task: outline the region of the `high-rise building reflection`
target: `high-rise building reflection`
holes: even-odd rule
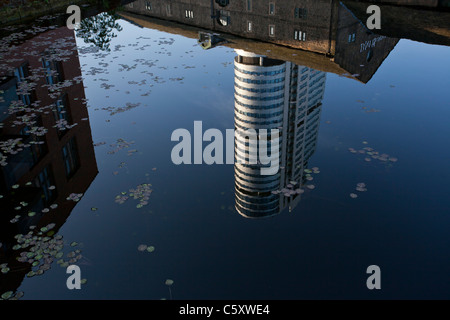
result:
[[[304,183],[304,171],[307,167],[309,159],[316,149],[322,101],[325,88],[326,73],[288,62],[269,58],[240,50],[236,50],[237,55],[234,62],[235,70],[235,180],[236,210],[243,216],[252,218],[276,215],[287,207],[291,210],[301,198],[301,193],[294,193],[288,196],[276,191],[295,185],[298,190]],[[262,129],[280,129],[279,153],[280,157],[280,169],[275,175],[262,175],[260,171],[261,164],[250,164],[245,159],[249,158],[249,149],[247,141],[244,136],[238,133],[252,129],[256,131]]]
[[[264,1],[198,1],[192,2],[155,0],[149,1],[139,0],[125,6],[120,15],[125,19],[140,26],[181,35],[197,39],[202,48],[211,49],[218,45],[230,47],[236,51],[235,65],[235,205],[238,212],[245,217],[259,217],[275,215],[287,208],[291,211],[300,200],[309,180],[308,162],[316,148],[321,109],[321,102],[324,94],[326,73],[333,73],[367,83],[373,76],[399,40],[374,34],[339,1],[299,1],[295,3]],[[262,175],[260,170],[261,164],[252,165],[238,162],[249,158],[248,143],[238,131],[280,128],[280,170],[274,175]]]
[[[6,266],[0,276],[0,292],[4,292],[18,288],[24,277],[33,268],[30,263],[16,260],[21,252],[27,248],[26,243],[18,247],[17,243],[18,235],[40,236],[47,242],[66,221],[77,202],[66,200],[71,193],[83,194],[97,175],[98,171],[94,152],[81,72],[74,32],[65,27],[58,28],[42,28],[31,35],[23,33],[12,43],[2,38],[0,74],[0,199],[0,264]],[[49,223],[54,227],[47,233],[41,232]]]

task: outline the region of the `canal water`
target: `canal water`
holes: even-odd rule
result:
[[[379,38],[372,62],[358,42],[356,51],[370,67],[345,50],[339,58],[283,47],[277,51],[275,44],[248,40],[221,42],[206,50],[198,39],[169,28],[146,27],[124,16],[102,13],[94,17],[112,21],[108,40],[89,42],[81,30],[70,30],[64,26],[15,26],[2,29],[0,106],[1,160],[0,288],[4,298],[45,299],[366,299],[450,298],[450,201],[448,195],[449,165],[449,47],[404,39]],[[276,175],[259,175],[256,165],[226,163],[226,129],[279,129],[281,135],[279,151],[280,163]],[[201,121],[202,133],[214,128],[223,134],[223,148],[213,154],[224,163],[194,164],[195,149],[204,150],[211,142],[194,137],[194,121]],[[185,163],[174,164],[173,150],[180,142],[171,136],[176,129],[185,129],[191,138],[192,152],[183,149]],[[67,266],[78,265],[81,273],[81,290],[67,289]],[[369,290],[366,284],[369,265],[379,266],[381,290]],[[238,158],[246,144],[232,142],[232,158]],[[86,33],[94,27],[86,23]]]

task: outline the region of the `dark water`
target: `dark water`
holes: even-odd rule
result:
[[[26,299],[267,299],[450,298],[450,203],[448,195],[449,166],[449,47],[401,39],[388,50],[375,52],[375,66],[363,75],[336,74],[325,64],[319,69],[270,56],[274,45],[261,42],[261,48],[267,47],[267,61],[273,58],[275,67],[284,68],[286,79],[292,82],[294,72],[308,74],[307,103],[318,97],[305,111],[304,121],[297,120],[282,137],[296,145],[303,145],[298,162],[294,162],[295,151],[283,150],[281,168],[272,184],[251,184],[268,178],[241,175],[243,166],[228,164],[173,164],[171,150],[178,143],[170,140],[173,130],[184,128],[194,135],[194,121],[202,121],[203,131],[213,127],[222,131],[235,128],[236,118],[242,118],[238,84],[239,55],[252,56],[250,49],[222,44],[205,51],[193,37],[136,25],[119,17],[120,31],[116,30],[107,50],[99,50],[63,26],[26,36],[16,34],[16,47],[11,46],[12,39],[2,38],[8,45],[2,50],[1,151],[6,157],[1,173],[1,211],[0,286],[2,293],[10,291]],[[82,290],[68,290],[66,268],[70,263],[81,267]],[[381,290],[368,290],[366,267],[377,264],[381,270]],[[285,189],[301,188],[303,193],[287,196],[270,192]],[[288,138],[288,131],[304,129],[306,138]],[[13,73],[28,60],[28,77]],[[6,148],[18,137],[28,146],[13,146],[13,154]],[[23,101],[29,108],[12,110],[12,101]],[[54,127],[57,119],[68,120],[63,131]],[[365,72],[359,60],[344,55],[342,65],[349,59]],[[35,87],[16,93],[23,83],[36,83]],[[43,137],[29,131],[34,127],[48,130]],[[304,54],[299,49],[285,49],[293,57]],[[252,65],[259,73],[274,67]],[[297,108],[284,113],[292,116],[301,104],[296,97]],[[292,188],[287,186],[294,175],[299,177]],[[247,91],[253,97],[271,96]],[[48,82],[59,84],[60,88],[45,86]],[[32,253],[20,263],[16,258]],[[142,243],[152,248],[141,252]],[[28,141],[45,141],[35,145]]]

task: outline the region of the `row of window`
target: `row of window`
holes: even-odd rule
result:
[[[271,2],[269,4],[268,12],[270,15],[274,15],[275,13],[275,3]],[[251,12],[253,7],[252,2],[252,0],[247,0],[247,11],[250,12]]]
[[[239,124],[236,120],[234,124],[236,128],[236,129],[244,131],[244,132],[249,129],[249,126],[246,126]],[[280,122],[273,123],[273,124],[272,128],[276,128],[277,126],[281,126],[281,119]],[[234,119],[237,120],[244,122],[245,121],[241,120],[237,117]],[[282,133],[280,130],[280,138],[281,140]],[[259,126],[259,123],[255,123],[258,124]]]
[[[302,110],[300,110],[300,113],[298,115],[296,120],[299,121],[303,118],[304,118],[305,114],[306,113]],[[302,125],[303,125],[303,121],[302,121],[298,123],[297,126],[298,127]],[[304,109],[303,107],[300,109]]]
[[[280,86],[268,88],[263,88],[259,89],[243,87],[237,83],[235,83],[235,87],[251,92],[258,93],[270,93],[277,92],[283,90],[284,90],[284,86]]]
[[[253,174],[246,172],[242,171],[239,167],[235,167],[235,170],[239,172],[237,173],[240,175],[244,175],[248,177],[259,178],[264,178],[273,177],[273,181],[274,180],[278,179],[277,176],[261,176],[261,174],[255,173],[257,174]]]
[[[316,105],[319,101],[320,99],[321,101],[321,97],[317,97],[317,98],[309,102],[308,107],[309,108],[310,108]]]
[[[271,79],[267,80],[256,80],[245,78],[240,77],[236,75],[235,77],[242,82],[254,84],[271,84],[284,82],[284,78]]]
[[[269,121],[254,121],[244,120],[238,117],[238,115],[235,115],[236,120],[241,121],[239,122],[245,123],[251,125],[273,125],[277,124],[281,125],[282,123],[282,119]]]
[[[312,70],[312,73],[311,71],[309,79],[311,79],[317,75],[322,73],[323,75],[323,72],[321,71],[316,70]]]
[[[313,99],[315,97],[318,95],[323,93],[323,90],[320,90],[323,88],[321,88],[324,84],[325,83],[321,83],[319,84],[315,86],[317,87],[315,87],[308,92],[312,95],[310,95],[309,100]]]
[[[259,214],[263,211],[265,215],[270,214],[274,214],[279,213],[279,207],[278,202],[275,202],[269,206],[270,205],[266,205],[262,204],[261,205],[255,204],[251,204],[243,202],[240,199],[236,198],[236,203],[245,210],[252,210],[257,211]],[[278,198],[281,196],[277,196]]]
[[[325,73],[322,74],[322,75],[316,78],[312,81],[309,84],[310,89],[313,85],[314,85],[319,81],[323,79],[325,77]]]
[[[218,22],[223,26],[229,25],[230,21],[230,11],[220,10],[218,17]],[[294,39],[301,41],[306,41],[306,32],[295,30],[294,33]],[[295,8],[294,16],[298,18],[306,18],[306,9],[300,8]],[[194,18],[194,14],[193,10],[185,10],[185,18],[192,19]],[[269,36],[275,36],[275,25],[269,25]],[[275,4],[270,2],[269,7],[269,14],[273,15],[275,12]],[[253,27],[252,22],[248,20],[247,25],[247,31],[252,33]],[[153,11],[151,3],[147,1],[145,5],[146,10]],[[171,9],[169,3],[166,8],[167,15],[171,15]]]
[[[306,41],[306,32],[297,30],[294,30],[294,39],[300,41]],[[274,37],[275,35],[275,25],[269,25],[269,36]],[[251,21],[248,21],[247,24],[247,30],[248,32],[252,32],[253,28],[253,25]]]
[[[302,41],[306,41],[306,32],[303,32],[298,30],[294,30],[294,39],[297,40]]]
[[[250,142],[243,142],[246,141],[250,141],[250,139],[251,133],[245,133],[237,135],[235,137],[236,148],[237,147],[240,151],[244,152],[248,152],[248,150],[242,150],[237,146],[240,145],[245,145],[243,146],[248,147],[250,146]],[[273,139],[273,143],[278,145],[282,144],[282,137],[275,137],[274,135]],[[267,138],[267,147],[270,148],[272,144],[272,137],[269,133],[266,138]],[[256,145],[256,149],[259,150],[259,147],[257,142],[255,141]]]
[[[287,70],[284,68],[273,71],[260,72],[258,71],[252,71],[244,70],[236,66],[235,65],[235,70],[245,74],[261,76],[267,76],[276,75],[282,73],[283,73]]]
[[[355,42],[356,36],[356,34],[354,33],[350,34],[348,36],[348,41],[349,43],[354,42]]]
[[[78,152],[75,140],[73,136],[69,141],[62,149],[63,159],[65,167],[66,175],[66,177],[70,178],[75,172],[78,169],[79,165]]]
[[[307,9],[305,8],[301,8],[295,7],[294,10],[294,17],[297,18],[302,19],[306,19],[307,17]],[[268,8],[268,13],[271,15],[275,15],[276,11],[274,2],[270,2]],[[247,11],[250,12],[253,10],[253,3],[252,5],[253,0],[247,0]]]
[[[266,119],[276,117],[283,114],[283,111],[281,111],[270,113],[251,113],[242,111],[236,108],[235,107],[235,112],[236,112],[249,117],[256,118]]]
[[[75,137],[72,137],[67,144],[63,146],[62,151],[63,161],[65,169],[66,177],[68,179],[73,176],[79,167],[78,150],[76,144]],[[54,185],[54,178],[52,170],[51,165],[47,165],[36,177],[34,181],[37,187],[41,188],[43,193],[43,198],[47,204],[53,201],[56,196],[56,191],[50,187]]]
[[[246,104],[242,102],[237,99],[235,99],[235,103],[243,107],[250,108],[248,109],[262,110],[275,109],[283,106],[284,104],[284,102],[268,105],[252,105]]]
[[[237,199],[238,197],[240,201],[243,201],[252,203],[265,204],[278,203],[279,199],[279,197],[278,195],[268,194],[269,195],[263,197],[259,196],[253,197],[246,196],[242,194],[238,193],[236,193]]]
[[[268,185],[274,183],[272,182],[277,182],[277,180],[280,179],[276,176],[274,177],[278,178],[274,180],[276,181],[259,180],[249,180],[244,178],[240,176],[239,175],[239,179],[246,182],[253,184]],[[259,177],[265,177],[260,175]]]
[[[249,100],[262,101],[269,101],[276,100],[284,98],[284,93],[274,96],[249,96],[242,94],[237,91],[235,91],[235,95],[237,95],[241,97]]]

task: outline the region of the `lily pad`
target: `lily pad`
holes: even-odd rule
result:
[[[169,286],[173,285],[174,281],[170,279],[168,279],[165,281],[165,285]]]
[[[27,277],[33,277],[36,273],[33,271],[31,271],[27,273]]]
[[[7,300],[5,299],[9,299],[13,294],[13,291],[8,291],[4,293],[1,295],[1,298]]]
[[[147,250],[147,246],[148,247],[146,244],[142,244],[138,246],[138,251],[144,252],[143,251]]]

